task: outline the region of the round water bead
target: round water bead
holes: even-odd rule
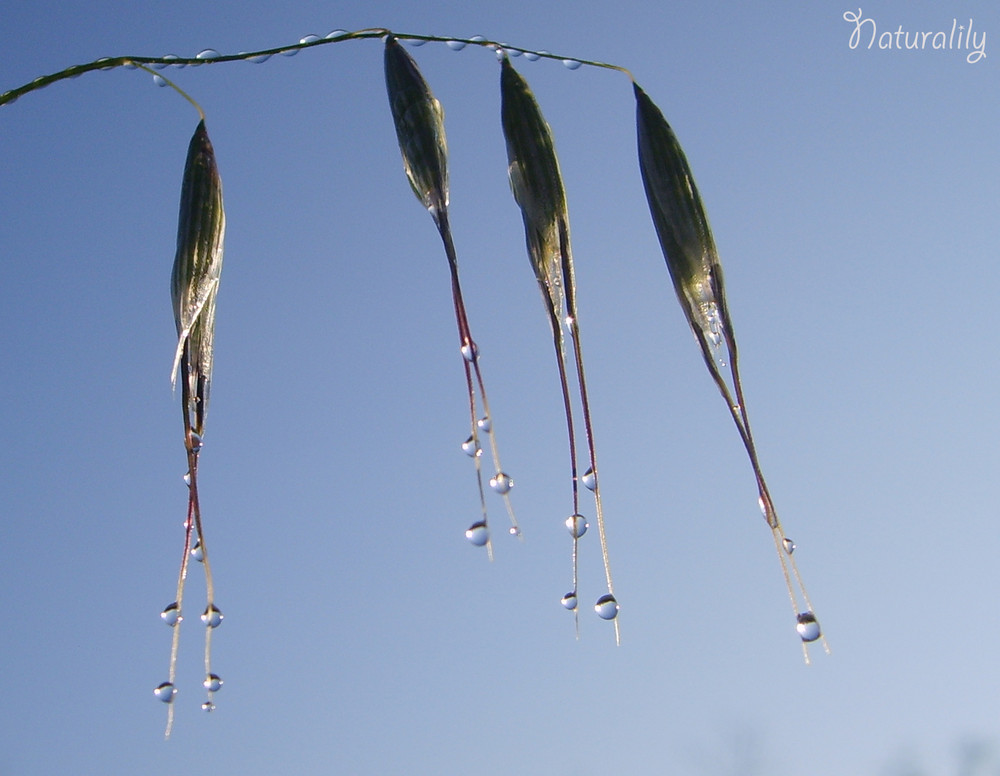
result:
[[[562,606],[571,611],[576,610],[578,603],[577,595],[575,591],[571,591],[563,596],[561,600]]]
[[[169,626],[174,627],[182,620],[181,611],[177,602],[173,602],[160,613],[161,619]]]
[[[172,703],[177,692],[175,686],[170,682],[163,682],[154,689],[153,693],[156,698],[164,703]]]
[[[449,48],[455,51],[459,51],[465,48],[467,44],[466,42],[457,40],[449,40],[445,42]]]
[[[482,455],[482,450],[478,445],[477,440],[472,436],[471,436],[461,444],[462,449],[469,457],[478,457]]]
[[[215,59],[220,57],[221,55],[219,52],[213,49],[205,49],[201,51],[196,55],[196,59],[206,60]]]
[[[465,360],[469,362],[473,362],[479,357],[479,351],[478,347],[475,343],[471,341],[461,347],[461,352]]]
[[[482,521],[475,523],[468,528],[465,533],[467,540],[475,546],[482,546],[486,545],[489,539],[489,531],[486,523]]]
[[[502,495],[507,494],[514,485],[513,479],[508,475],[503,472],[498,472],[495,476],[490,479],[490,487],[496,492]]]
[[[201,705],[202,710],[206,712],[213,712],[216,708],[215,704],[209,701],[204,701]]]
[[[782,540],[782,545],[784,550],[788,555],[792,555],[796,548],[795,544],[789,537],[784,537]]]
[[[605,594],[598,599],[595,605],[595,611],[600,618],[607,620],[612,620],[617,617],[620,607],[615,597],[611,594]]]
[[[201,542],[197,542],[190,550],[190,555],[193,560],[200,562],[204,562],[204,549]]]
[[[484,416],[477,420],[477,427],[482,431],[489,433],[492,428],[492,422],[490,416]]]
[[[595,491],[597,487],[597,478],[593,468],[588,468],[581,478],[581,482],[588,490]]]
[[[208,627],[215,628],[220,625],[224,617],[220,610],[212,604],[207,606],[201,617],[202,622]]]
[[[562,59],[562,64],[566,67],[571,70],[577,70],[582,66],[582,62],[574,59]]]
[[[578,539],[586,533],[589,527],[585,517],[579,514],[573,514],[565,520],[565,525],[571,536]]]
[[[220,690],[223,684],[223,680],[218,675],[213,673],[209,673],[203,682],[203,685],[205,689],[211,692],[216,692]]]
[[[803,642],[813,642],[820,638],[821,634],[821,628],[815,616],[811,611],[808,611],[797,615],[797,622],[796,629],[800,636]]]
[[[521,529],[517,526],[511,526],[508,531],[511,536],[519,537],[521,534]]]

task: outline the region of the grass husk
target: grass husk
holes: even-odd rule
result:
[[[527,82],[503,55],[501,59],[501,118],[508,156],[508,171],[511,188],[522,215],[528,256],[540,289],[552,332],[565,411],[570,455],[573,510],[568,526],[578,524],[580,476],[567,354],[566,331],[569,332],[586,438],[590,471],[593,475],[595,507],[608,595],[614,594],[608,551],[594,440],[581,346],[567,201],[551,131]],[[578,594],[578,531],[570,529],[573,540],[573,597]],[[615,615],[616,640],[620,637],[618,621]],[[573,607],[574,613],[578,624],[578,607]]]
[[[771,531],[803,646],[805,661],[809,662],[808,643],[821,639],[828,650],[793,556],[794,544],[786,537],[761,469],[748,418],[739,371],[738,350],[726,300],[722,269],[706,213],[686,157],[672,129],[659,109],[637,84],[633,84],[636,103],[638,150],[641,174],[652,218],[678,299],[699,345],[705,362],[730,411],[750,460],[758,487],[760,508]]]
[[[482,434],[488,435],[496,474],[490,480],[491,486],[502,495],[512,525],[511,532],[520,537],[520,531],[509,496],[509,490],[513,483],[502,468],[479,357],[479,350],[472,336],[460,283],[457,256],[448,215],[449,196],[447,143],[444,125],[444,112],[439,101],[435,98],[413,59],[393,36],[387,36],[385,46],[384,61],[387,92],[405,172],[416,197],[430,213],[443,242],[451,278],[453,300],[466,379],[471,435],[468,443],[473,451],[483,524],[489,525],[480,455]],[[488,537],[486,544],[489,557],[493,558],[492,539]]]

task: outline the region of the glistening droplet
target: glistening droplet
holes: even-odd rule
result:
[[[790,538],[784,537],[782,541],[783,548],[788,555],[792,555],[796,548],[795,544]]]
[[[189,444],[192,451],[199,451],[203,446],[203,440],[201,436],[193,431],[189,431]]]
[[[489,539],[489,533],[487,524],[481,521],[473,524],[466,530],[465,535],[468,541],[475,546],[482,546],[486,545]]]
[[[568,517],[565,521],[565,525],[571,536],[575,538],[580,538],[587,532],[589,525],[583,515],[575,514]]]
[[[498,472],[495,476],[490,479],[490,487],[496,492],[502,495],[508,493],[514,485],[513,479],[508,475],[503,472]]]
[[[530,61],[536,61],[541,57],[537,52],[527,51],[522,53],[526,59]]]
[[[213,712],[216,708],[215,704],[209,701],[204,701],[201,705],[202,710],[206,712]]]
[[[617,617],[620,607],[615,597],[610,594],[605,594],[599,598],[595,604],[595,611],[600,618],[607,620],[612,620]]]
[[[164,682],[156,687],[153,692],[155,697],[163,703],[172,703],[176,694],[176,687],[170,682]]]
[[[800,636],[803,642],[813,642],[820,638],[821,634],[821,627],[811,610],[797,615],[797,622],[796,629]]]
[[[521,529],[517,526],[512,526],[508,529],[508,533],[512,536],[519,537],[521,534]]]
[[[314,42],[320,40],[319,36],[314,34],[310,34],[305,36],[300,39],[300,44],[306,44]]]
[[[224,617],[220,610],[212,604],[207,606],[201,617],[202,622],[208,627],[215,628],[220,625]]]
[[[339,37],[348,34],[348,31],[341,29],[335,29],[325,35],[325,39],[331,39]]]
[[[571,591],[563,596],[561,600],[562,606],[571,611],[576,610],[578,603],[578,599],[575,591]]]
[[[223,680],[216,674],[210,672],[202,683],[205,689],[211,692],[216,692],[220,690],[223,684]]]
[[[574,59],[563,59],[562,62],[564,66],[571,70],[577,70],[582,66],[582,62]]]
[[[467,42],[456,40],[449,40],[445,42],[447,46],[454,51],[459,51],[463,49],[467,46]]]
[[[159,76],[154,74],[153,77],[153,81],[156,86],[163,87],[167,86],[166,80]]]
[[[477,440],[471,435],[467,440],[462,443],[462,449],[469,457],[478,457],[482,454],[482,450],[478,445]]]
[[[205,49],[201,51],[196,55],[196,59],[206,60],[215,59],[220,57],[221,55],[219,52],[213,49]]]
[[[489,433],[492,428],[492,422],[489,416],[482,416],[477,422],[477,427],[482,431]]]
[[[290,57],[294,56],[300,51],[296,47],[291,49],[285,49],[279,52],[282,56]]]
[[[189,471],[184,474],[183,479],[184,483],[189,486],[191,485],[191,475]],[[158,85],[164,86],[167,84],[163,83]],[[154,80],[159,77],[158,76],[154,76]]]
[[[204,549],[201,543],[197,542],[190,550],[190,555],[192,559],[198,562],[204,562]]]
[[[163,610],[160,614],[161,619],[170,627],[174,627],[182,620],[181,611],[177,602],[173,602]]]
[[[469,362],[473,362],[479,357],[479,351],[478,347],[475,343],[471,341],[461,347],[461,352],[465,360]]]
[[[593,468],[588,468],[581,478],[581,482],[588,490],[595,491],[597,487],[597,478]]]
[[[263,63],[267,61],[271,58],[272,54],[262,54],[251,57],[249,57],[247,61],[257,64]]]

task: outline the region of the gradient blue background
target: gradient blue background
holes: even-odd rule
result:
[[[628,66],[679,133],[707,205],[725,268],[750,414],[767,477],[834,654],[805,665],[744,450],[678,307],[653,231],[636,164],[632,90],[621,74],[518,59],[553,129],[568,191],[586,352],[623,641],[584,607],[579,643],[558,598],[569,588],[569,486],[561,405],[550,338],[509,187],[499,120],[499,70],[491,52],[432,44],[410,49],[445,109],[452,166],[452,216],[470,314],[525,543],[499,536],[493,565],[462,536],[478,509],[471,464],[458,445],[469,434],[446,264],[435,229],[406,184],[386,101],[379,41],[345,42],[274,60],[178,70],[171,75],[205,107],[225,186],[229,229],[218,311],[215,387],[201,469],[203,507],[224,624],[215,633],[215,668],[225,681],[214,715],[201,713],[201,625],[190,615],[183,631],[174,737],[163,742],[164,708],[150,692],[166,675],[170,633],[157,614],[173,597],[186,499],[180,410],[167,375],[175,346],[169,285],[185,147],[198,119],[188,104],[141,72],[105,71],[55,85],[0,109],[0,351],[2,358],[0,601],[0,774],[662,774],[684,776],[977,776],[1000,773],[997,448],[998,79],[1000,10],[994,2],[875,2],[862,7],[883,29],[950,30],[953,18],[987,33],[987,59],[969,65],[958,52],[850,50],[846,6],[830,2],[558,2],[178,2],[8,3],[0,13],[0,90],[102,55],[252,51],[345,27],[484,37]],[[582,542],[581,595],[586,604],[602,592],[596,534]],[[192,607],[204,593],[192,575]]]

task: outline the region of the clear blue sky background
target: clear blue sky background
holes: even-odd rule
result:
[[[805,666],[745,453],[673,296],[637,174],[632,90],[621,74],[518,59],[554,131],[570,200],[581,312],[623,642],[588,610],[603,584],[595,534],[582,540],[580,642],[558,598],[569,588],[569,486],[561,405],[550,339],[508,183],[499,120],[499,68],[490,51],[410,48],[445,108],[452,163],[452,214],[466,295],[525,543],[499,535],[493,564],[462,536],[478,509],[471,463],[458,447],[469,431],[446,264],[434,227],[405,182],[384,91],[379,41],[331,45],[260,65],[234,63],[172,73],[205,107],[224,182],[229,228],[219,302],[215,386],[201,469],[203,506],[224,623],[215,633],[215,668],[225,681],[214,715],[201,713],[201,624],[189,616],[183,633],[174,738],[163,742],[164,708],[150,692],[165,677],[170,635],[157,613],[172,600],[186,499],[180,410],[167,376],[175,343],[168,285],[185,148],[198,119],[187,103],[140,72],[118,70],[60,83],[0,109],[0,351],[3,355],[0,491],[5,530],[0,549],[0,775],[37,774],[666,774],[670,776],[981,776],[1000,772],[997,474],[998,165],[1000,10],[994,2],[872,2],[862,9],[883,30],[950,31],[953,18],[987,34],[986,59],[970,65],[958,51],[850,50],[844,3],[498,2],[9,3],[0,13],[0,91],[101,55],[252,51],[345,27],[489,38],[628,66],[678,131],[709,210],[726,273],[751,418],[773,494],[834,653]]]

